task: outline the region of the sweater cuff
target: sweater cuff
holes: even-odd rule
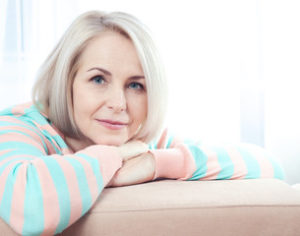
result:
[[[184,156],[180,149],[175,148],[171,148],[169,149],[162,149],[150,150],[154,157],[156,166],[155,169],[155,174],[153,180],[159,178],[177,179],[185,177],[186,173]]]

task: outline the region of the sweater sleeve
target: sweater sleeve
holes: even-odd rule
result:
[[[241,179],[264,178],[274,178],[283,179],[284,175],[282,167],[275,160],[265,149],[253,144],[241,143],[237,145],[220,145],[208,146],[189,141],[183,141],[169,136],[166,130],[165,130],[158,142],[153,146],[151,151],[154,156],[156,168],[154,179],[161,178],[165,178],[185,180],[208,180]]]
[[[47,155],[47,146],[41,134],[21,123],[16,124],[8,121],[4,121],[0,119],[0,217],[18,233],[24,235],[53,235],[61,232],[85,214],[92,206],[103,189],[107,184],[115,173],[122,166],[122,160],[117,151],[116,147],[100,145],[91,146],[74,154],[66,155],[61,155],[57,154],[51,155]]]

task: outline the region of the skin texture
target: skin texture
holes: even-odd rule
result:
[[[81,56],[80,61],[80,65],[73,84],[73,100],[74,118],[76,123],[84,138],[80,140],[80,144],[73,145],[74,150],[81,149],[86,146],[93,144],[111,145],[118,146],[124,144],[134,136],[147,117],[147,94],[144,74],[135,48],[131,41],[124,36],[115,32],[108,31],[101,34],[91,41]],[[103,120],[109,120],[115,122],[120,122],[124,124],[120,129],[118,127],[112,128],[106,126],[108,122],[103,122]],[[68,139],[71,146],[73,140]]]
[[[107,31],[102,33],[91,41],[81,55],[79,63],[79,67],[72,86],[74,118],[76,124],[83,136],[80,140],[68,137],[66,137],[66,141],[73,151],[78,151],[88,146],[96,144],[117,146],[123,159],[123,166],[116,174],[109,185],[112,186],[120,186],[140,183],[151,180],[154,174],[155,165],[153,156],[148,151],[147,145],[139,141],[131,141],[147,117],[147,89],[143,71],[135,48],[131,40],[116,32]]]

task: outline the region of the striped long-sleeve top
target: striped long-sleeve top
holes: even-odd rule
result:
[[[64,135],[60,133],[46,116],[40,113],[33,104],[29,103],[10,108],[0,112],[0,217],[18,233],[24,235],[52,235],[61,232],[85,214],[92,206],[110,180],[122,165],[122,160],[117,151],[117,147],[102,145],[93,145],[73,154],[64,140]],[[182,142],[169,136],[165,131],[157,142],[149,145],[155,159],[156,167],[154,179],[163,178],[186,180],[238,179],[247,178],[283,178],[283,172],[280,166],[260,147],[253,145],[241,145],[233,147],[208,147],[190,142]]]

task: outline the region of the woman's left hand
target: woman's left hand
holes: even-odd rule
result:
[[[153,179],[155,172],[155,161],[152,153],[148,152],[146,152],[124,162],[122,167],[118,170],[112,179],[109,183],[108,186],[113,187],[130,185],[137,184],[145,182],[150,181]]]

